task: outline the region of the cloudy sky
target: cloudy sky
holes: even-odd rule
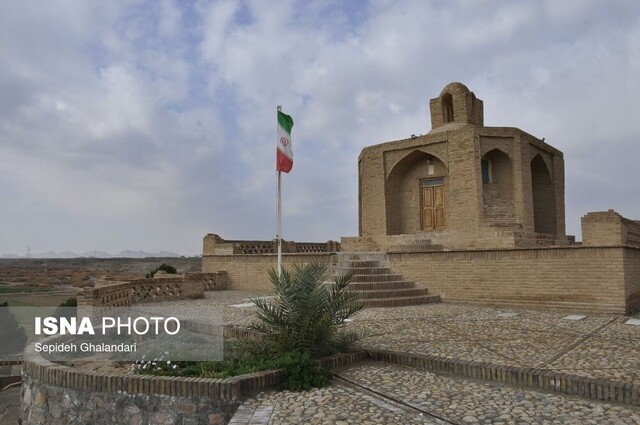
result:
[[[283,177],[284,233],[285,239],[323,241],[357,234],[357,155],[365,146],[430,131],[428,103],[449,81],[463,81],[485,104],[485,125],[521,127],[565,152],[567,233],[579,235],[579,217],[588,211],[612,208],[628,217],[640,219],[640,3],[635,0],[459,1],[396,0],[96,1],[0,1],[0,254],[59,251],[171,250],[184,255],[200,254],[202,235],[215,232],[228,239],[273,239],[275,232],[275,107],[280,104],[293,116],[294,170]]]

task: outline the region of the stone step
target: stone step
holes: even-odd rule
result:
[[[366,299],[362,300],[364,308],[373,308],[396,307],[418,305],[429,303],[435,303],[440,302],[440,295],[432,295],[415,296],[403,297],[388,298],[376,299]]]
[[[399,281],[403,281],[402,275],[389,273],[389,274],[366,275],[362,274],[354,274],[352,277],[352,282],[378,282]]]
[[[371,291],[380,290],[410,289],[415,287],[415,283],[413,282],[401,280],[396,281],[378,282],[352,282],[348,285],[350,290],[359,291],[364,291],[371,290]]]
[[[354,253],[342,252],[337,253],[338,263],[342,265],[348,261],[377,261],[383,263],[387,262],[387,257],[385,253],[377,252],[362,252]]]
[[[378,261],[366,260],[348,260],[344,262],[343,268],[373,268],[380,267],[380,262]]]
[[[440,295],[429,295],[427,288],[417,288],[414,282],[404,280],[401,274],[391,273],[386,255],[367,253],[363,256],[345,253],[340,256],[337,270],[340,274],[352,273],[352,280],[348,287],[350,291],[358,294],[365,308],[410,306],[440,301]],[[442,250],[440,245],[432,245],[430,240],[421,239],[407,242],[397,246],[401,252],[406,251],[416,252]]]
[[[427,295],[429,290],[422,288],[413,288],[392,289],[378,290],[353,290],[351,291],[359,295],[361,299],[379,299],[388,298],[411,297]]]
[[[381,275],[390,273],[389,267],[342,267],[341,269],[343,273],[347,272],[351,272],[355,275]]]

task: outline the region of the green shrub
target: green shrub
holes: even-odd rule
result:
[[[347,330],[344,322],[362,308],[362,303],[354,292],[348,291],[348,285],[351,280],[352,274],[338,276],[332,284],[324,283],[329,280],[327,264],[314,262],[306,265],[294,265],[291,270],[283,270],[279,277],[274,269],[268,274],[277,296],[275,300],[254,299],[257,309],[258,320],[249,327],[264,334],[263,339],[247,339],[239,344],[239,348],[255,355],[274,357],[292,352],[307,353],[313,358],[334,354],[349,349],[352,343],[358,340],[359,336],[357,332]]]
[[[330,372],[316,367],[315,358],[349,350],[363,334],[346,329],[345,321],[362,308],[362,303],[355,293],[348,291],[351,274],[336,277],[335,283],[328,283],[328,266],[324,263],[313,263],[301,266],[295,265],[289,270],[283,270],[279,278],[274,269],[268,274],[276,294],[275,300],[253,299],[257,307],[258,320],[249,327],[262,333],[260,337],[254,336],[225,343],[225,360],[218,362],[169,362],[159,358],[138,362],[132,367],[135,372],[144,374],[224,378],[263,370],[282,369],[285,377],[279,388],[297,391],[328,385],[330,378]]]
[[[155,274],[159,271],[163,271],[168,274],[177,274],[177,269],[174,267],[170,265],[163,263],[161,265],[154,270],[150,272],[145,275],[146,278],[153,278]]]
[[[211,362],[176,362],[166,361],[162,357],[139,361],[132,365],[132,371],[140,374],[166,376],[198,377],[211,378],[224,378],[266,370],[283,369],[283,380],[278,388],[293,391],[308,390],[313,387],[319,387],[326,386],[330,380],[330,372],[316,367],[315,362],[308,353],[290,352],[272,359],[261,357],[231,357],[223,361]]]
[[[294,391],[309,390],[314,387],[323,387],[329,384],[331,375],[328,371],[317,367],[315,361],[308,353],[290,352],[276,359],[276,367],[283,370],[284,376],[279,388]]]
[[[60,307],[77,307],[77,298],[75,297],[71,297],[73,298],[69,298],[65,301],[60,304]]]

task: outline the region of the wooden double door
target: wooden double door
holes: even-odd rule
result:
[[[421,229],[426,231],[435,230],[441,230],[445,229],[445,215],[444,192],[444,178],[436,178],[434,179],[423,179],[420,181],[421,199]]]

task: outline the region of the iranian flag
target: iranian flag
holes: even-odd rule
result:
[[[278,110],[277,113],[278,122],[277,133],[277,153],[276,170],[288,173],[292,169],[293,163],[293,157],[291,135],[291,130],[293,126],[293,120],[291,116],[285,114]]]

